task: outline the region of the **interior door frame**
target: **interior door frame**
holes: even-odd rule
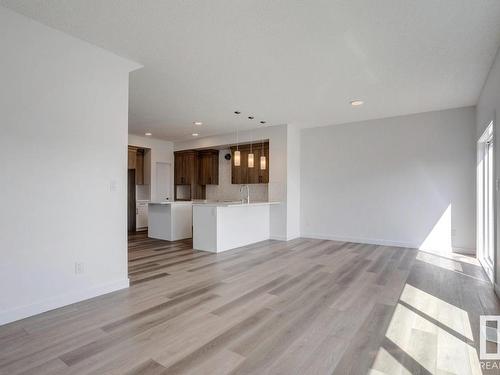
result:
[[[496,152],[495,148],[494,125],[494,121],[490,121],[477,143],[478,156],[477,173],[476,171],[477,181],[477,257],[492,283],[494,283],[496,278],[496,247],[497,243],[496,226],[496,199],[497,183],[495,167],[495,158]],[[485,255],[486,247],[491,247],[492,254],[492,259]],[[491,187],[491,200],[487,195],[487,186]],[[492,222],[484,218],[488,215]],[[491,147],[491,155],[487,155]],[[491,173],[486,173],[488,169],[491,169]]]

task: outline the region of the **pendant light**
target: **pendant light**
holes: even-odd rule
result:
[[[251,150],[249,154],[248,155],[248,168],[254,168],[254,155]]]
[[[252,131],[250,131],[250,140],[251,138],[250,145],[250,152],[248,155],[248,168],[254,168],[254,154],[252,150],[252,141],[253,143],[252,135]],[[251,120],[254,118],[251,116],[248,118]]]
[[[239,167],[241,164],[241,154],[239,150],[237,149],[234,153],[234,166]]]
[[[235,167],[239,167],[241,164],[241,154],[239,150],[238,127],[237,126],[236,131],[236,150],[234,153],[234,165]],[[237,115],[238,115],[241,113],[238,111],[233,112]]]
[[[266,157],[264,151],[264,140],[262,140],[262,146],[260,160],[260,169],[262,170],[266,170],[266,163],[267,165]]]
[[[234,165],[235,167],[239,167],[241,164],[241,154],[239,150],[238,137],[238,129],[237,131],[237,141],[236,150],[234,153]]]

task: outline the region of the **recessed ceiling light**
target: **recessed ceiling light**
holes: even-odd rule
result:
[[[351,106],[360,106],[364,104],[364,101],[360,100],[352,100],[354,101],[350,101]]]
[[[192,136],[196,137],[200,135],[197,133],[192,133]]]
[[[253,120],[254,118],[254,116],[249,116],[248,119]]]
[[[194,125],[200,126],[204,124],[203,123],[198,121],[196,121],[195,120]]]
[[[152,133],[148,132],[147,133],[146,131],[145,136],[152,136]]]
[[[260,124],[264,125],[266,122],[267,121],[260,121]]]
[[[238,111],[234,111],[235,112],[233,113],[238,115],[242,112]]]

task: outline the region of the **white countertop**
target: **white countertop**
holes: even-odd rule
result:
[[[156,205],[164,205],[181,204],[191,204],[194,202],[190,201],[161,201],[159,202],[149,202],[149,204]]]
[[[278,204],[281,202],[273,202],[265,201],[257,202],[243,203],[239,201],[229,202],[196,202],[196,201],[192,204],[198,206],[219,207],[234,207],[249,206],[270,205]]]

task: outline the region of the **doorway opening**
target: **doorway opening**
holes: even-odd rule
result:
[[[147,205],[151,198],[151,150],[147,148],[136,147],[128,145],[128,163],[127,216],[127,229],[129,233],[147,230],[148,221],[147,220]]]
[[[494,278],[495,252],[496,235],[495,232],[495,191],[496,185],[494,159],[495,152],[494,147],[494,126],[491,121],[478,141],[477,188],[477,244],[478,258],[489,278],[493,282]]]
[[[163,254],[165,259],[172,256],[168,251],[172,247],[175,251],[179,250],[179,244],[169,244],[164,241],[155,239],[149,237],[150,219],[150,203],[172,201],[172,162],[166,158],[158,161],[159,153],[155,152],[154,158],[152,148],[128,145],[128,198],[127,203],[128,255],[128,273],[131,286],[132,285],[166,275],[158,266]]]

